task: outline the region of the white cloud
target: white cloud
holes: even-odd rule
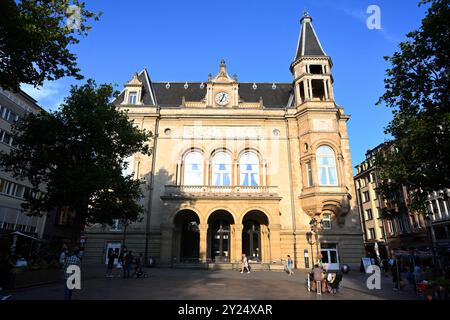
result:
[[[59,95],[59,93],[60,85],[54,82],[45,82],[43,86],[41,87],[33,87],[32,85],[26,84],[22,85],[21,88],[24,91],[29,95],[35,99],[39,101],[45,99],[50,99],[54,97]]]

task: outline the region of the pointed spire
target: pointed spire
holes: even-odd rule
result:
[[[294,62],[304,57],[309,56],[322,56],[326,57],[327,56],[319,40],[312,24],[312,18],[309,13],[305,11],[301,20],[302,28],[301,28],[297,50]]]

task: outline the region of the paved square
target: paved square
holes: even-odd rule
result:
[[[325,294],[319,295],[307,291],[305,285],[305,271],[298,271],[291,277],[282,272],[272,272],[256,271],[249,274],[225,270],[216,271],[204,270],[152,268],[146,270],[150,277],[141,279],[122,279],[121,277],[109,278],[104,277],[104,268],[86,268],[82,273],[82,289],[74,292],[73,299],[78,300],[178,300],[195,300],[199,299],[214,300],[260,300],[264,299],[273,300],[331,300],[360,299],[364,300],[381,299],[417,299],[411,288],[407,287],[400,291],[393,291],[390,278],[382,275],[382,290],[368,290],[365,284],[367,276],[358,272],[352,272],[344,277],[340,291],[336,294]],[[56,283],[42,286],[13,290],[12,292],[14,300],[60,300],[64,298],[63,283]]]

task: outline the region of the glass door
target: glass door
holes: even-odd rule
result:
[[[215,262],[229,262],[230,252],[230,235],[229,224],[221,222],[216,230],[215,229],[213,234],[212,253],[212,257]]]
[[[338,253],[337,246],[336,244],[322,244],[321,247],[322,262],[325,268],[326,265],[328,269],[329,270],[339,270],[339,257]]]

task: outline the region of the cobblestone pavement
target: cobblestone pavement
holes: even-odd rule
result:
[[[131,300],[195,300],[199,299],[214,300],[264,300],[344,300],[417,299],[411,288],[407,287],[400,291],[393,291],[391,279],[383,275],[381,283],[381,290],[369,290],[365,285],[368,275],[357,272],[351,272],[344,276],[340,292],[336,294],[326,294],[318,295],[312,292],[307,292],[305,285],[306,271],[298,271],[293,276],[289,276],[282,272],[270,272],[256,271],[249,274],[240,274],[239,272],[226,270],[216,271],[181,269],[166,269],[158,268],[146,269],[150,277],[142,279],[122,279],[121,277],[109,278],[104,277],[104,268],[82,269],[82,288],[74,292],[73,299],[80,300]],[[62,300],[64,295],[62,283],[57,283],[15,290],[11,292],[14,300]]]

